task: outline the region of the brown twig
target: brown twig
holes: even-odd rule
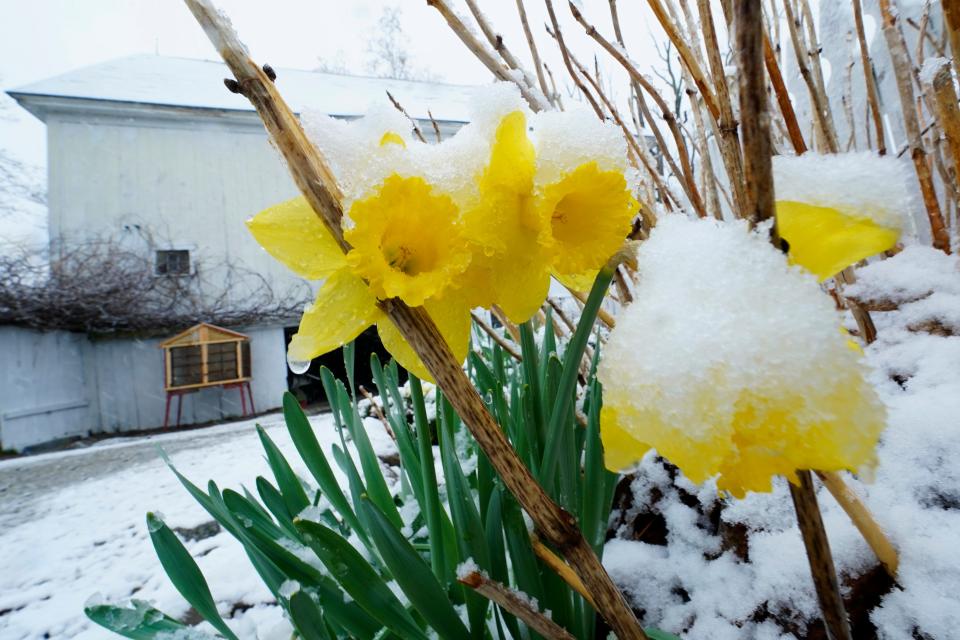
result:
[[[670,40],[676,48],[682,62],[689,71],[697,88],[701,94],[707,109],[714,119],[719,119],[720,113],[717,101],[709,84],[689,45],[673,21],[667,13],[660,0],[647,0],[648,4]]]
[[[599,610],[618,636],[625,639],[647,638],[623,595],[614,584],[580,531],[575,518],[550,498],[518,456],[471,383],[434,323],[422,307],[412,308],[396,298],[379,301],[380,308],[394,324],[433,376],[503,481],[532,519],[541,535],[563,554],[593,594]],[[236,78],[243,93],[257,110],[275,147],[281,152],[297,185],[345,254],[352,248],[344,239],[341,225],[343,196],[325,160],[308,140],[295,116],[261,68],[254,63],[230,26],[209,0],[184,0]]]
[[[507,317],[505,313],[498,305],[494,304],[491,308],[491,312],[496,318],[507,330],[514,342],[515,343],[520,343],[520,336],[519,327]]]
[[[537,88],[530,75],[508,48],[505,43],[501,34],[495,32],[489,20],[480,9],[475,0],[465,0],[468,7],[481,30],[493,49],[498,53],[510,69],[520,72],[527,86],[534,90]]]
[[[476,324],[511,356],[518,362],[522,361],[522,357],[516,346],[512,344],[505,339],[492,327],[484,321],[480,315],[475,312],[471,311],[471,316]]]
[[[574,636],[534,607],[531,600],[506,587],[502,584],[489,578],[480,572],[475,571],[458,578],[459,582],[500,606],[503,610],[519,618],[534,631],[549,640],[576,640]]]
[[[879,155],[886,155],[886,141],[883,122],[879,104],[879,98],[873,66],[865,36],[861,0],[852,0],[855,25],[859,45],[862,70],[864,74],[868,102],[877,140],[877,148]]]
[[[819,603],[829,638],[836,640],[853,640],[843,604],[829,543],[826,536],[813,485],[811,473],[805,470],[796,472],[799,484],[788,483],[807,554]]]
[[[557,88],[553,74],[548,65],[544,61],[543,68],[549,78],[552,92],[552,99],[558,109],[563,110],[563,105],[562,100]]]
[[[953,165],[953,172],[952,181],[954,185],[960,174],[960,109],[958,109],[958,99],[949,64],[944,63],[935,74],[932,81],[932,86],[938,118],[948,144]]]
[[[836,153],[838,149],[837,143],[831,127],[827,119],[827,111],[830,105],[825,105],[815,79],[806,61],[808,51],[804,45],[800,30],[800,22],[793,9],[791,0],[784,0],[783,4],[786,12],[786,20],[794,50],[798,69],[807,87],[816,126],[826,150],[831,153]]]
[[[764,61],[787,131],[790,140],[796,154],[801,155],[807,151],[807,146],[805,142],[787,89],[783,79],[779,65],[769,38],[765,31],[764,36]]]
[[[744,163],[747,180],[748,219],[754,224],[774,218],[774,199],[772,173],[772,147],[770,137],[762,53],[764,32],[761,5],[751,0],[736,0],[735,7],[736,50],[740,80],[740,106],[743,125]],[[816,500],[810,471],[796,471],[800,484],[790,483],[790,489],[807,553],[819,602],[829,636],[837,640],[850,640],[850,633],[828,542]],[[775,224],[770,238],[775,247],[779,247]]]
[[[817,475],[836,500],[850,517],[852,521],[868,543],[890,576],[896,578],[899,561],[897,551],[860,498],[843,480],[837,472],[818,472]]]
[[[905,129],[926,212],[929,220],[934,247],[946,253],[950,254],[950,240],[944,222],[923,143],[916,109],[911,71],[912,67],[903,37],[897,26],[897,12],[891,7],[890,0],[878,0],[883,20],[883,31],[889,49],[901,103],[901,110]]]
[[[767,108],[766,84],[764,75],[762,10],[759,4],[748,0],[737,0],[736,4],[736,45],[739,76],[739,94],[745,180],[745,209],[743,217],[750,221],[752,226],[768,220],[774,220],[774,199],[772,169],[773,150],[770,133],[770,120]],[[770,234],[775,246],[779,246],[775,222]]]
[[[428,109],[427,113],[434,131],[436,142],[439,143],[442,141],[442,137],[438,122],[436,120],[432,114],[432,112]]]
[[[551,0],[544,0],[553,29],[551,32],[548,27],[548,31],[555,39],[561,52],[561,56],[568,73],[576,86],[587,99],[600,119],[603,120],[602,110],[596,101],[580,80],[572,65],[570,58],[570,53],[565,44],[562,32],[554,10],[553,5]]]
[[[660,150],[677,177],[695,212],[699,217],[705,217],[706,213],[689,160],[689,155],[683,135],[669,107],[652,84],[640,72],[638,68],[626,55],[623,51],[601,35],[592,24],[587,21],[573,2],[567,3],[574,18],[597,43],[612,56],[651,97],[660,109],[662,117],[670,129],[677,147],[681,168],[677,167],[670,154],[665,141],[646,112],[645,115],[657,140]],[[645,109],[644,101],[639,101],[641,110]]]
[[[960,76],[960,2],[957,0],[943,0],[941,4],[943,10],[945,35],[947,35],[950,43],[950,48],[952,55],[954,69],[958,76]]]
[[[533,111],[541,111],[549,108],[549,104],[539,91],[520,80],[510,73],[509,67],[501,62],[463,23],[454,11],[450,8],[445,0],[427,0],[427,4],[438,11],[451,29],[480,62],[498,79],[516,84],[527,102]]]
[[[598,309],[598,317],[600,320],[607,328],[612,329],[615,325],[615,319],[607,311],[602,308]],[[585,304],[587,300],[587,294],[582,292],[576,291],[568,287],[568,291],[581,303]]]
[[[386,417],[377,403],[374,396],[361,384],[358,388],[364,398],[368,400],[375,415],[381,422],[390,438],[396,441],[396,437]]]
[[[426,143],[426,140],[416,120],[410,116],[408,112],[404,108],[388,90],[386,94],[393,105],[400,113],[406,117],[413,127],[413,132],[421,142]]]
[[[661,179],[649,154],[646,149],[645,145],[641,146],[635,136],[629,131],[615,106],[606,95],[599,83],[593,78],[571,52],[566,53],[571,62],[579,72],[591,85],[615,122],[621,129],[633,155],[644,167],[656,186],[664,196],[664,200],[668,209],[672,209],[668,199],[679,202],[668,186]],[[647,208],[643,206],[641,213],[648,225],[652,226],[654,222]]]
[[[517,7],[520,20],[528,45],[536,72],[539,85],[543,94],[549,98],[551,94],[548,89],[538,49],[528,21],[526,12],[523,0],[516,0]]]
[[[720,55],[716,31],[709,0],[698,0],[698,9],[707,57],[718,99],[719,116],[716,120],[718,145],[731,188],[733,203],[734,215],[739,217],[744,209],[744,184],[743,167],[737,121],[735,117],[722,59]]]
[[[806,30],[807,55],[811,62],[813,78],[816,86],[820,101],[824,109],[825,122],[831,138],[839,152],[839,145],[829,97],[826,91],[820,53],[820,46],[817,39],[815,26],[809,0],[798,0]]]

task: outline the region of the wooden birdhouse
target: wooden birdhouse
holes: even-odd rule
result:
[[[176,396],[178,400],[177,424],[179,425],[182,405],[182,395],[210,387],[237,387],[240,391],[243,414],[247,415],[247,397],[250,402],[250,410],[254,411],[249,382],[252,376],[250,348],[250,338],[246,335],[207,323],[200,323],[161,343],[164,354],[164,376],[167,399],[164,426],[168,423],[171,398]]]

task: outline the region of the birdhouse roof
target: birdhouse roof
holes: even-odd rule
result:
[[[247,341],[250,337],[244,334],[207,323],[200,323],[160,343],[160,347],[165,349],[173,347],[197,345],[204,343],[231,341]]]

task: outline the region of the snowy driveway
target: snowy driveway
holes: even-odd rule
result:
[[[215,479],[220,487],[251,487],[257,475],[271,476],[254,429],[255,421],[244,421],[201,430],[143,438],[107,441],[93,447],[0,462],[0,639],[11,640],[42,638],[116,638],[88,621],[83,614],[83,603],[97,591],[109,600],[133,597],[153,601],[170,615],[182,616],[188,608],[166,578],[153,552],[144,520],[146,510],[162,512],[170,527],[191,529],[212,519],[193,501],[158,456],[156,446],[161,445],[184,474],[203,487],[208,479]],[[223,533],[186,543],[209,580],[214,597],[224,604],[226,614],[236,608],[233,627],[243,638],[289,638],[289,628],[277,608],[267,605],[273,598],[255,575],[237,542]],[[260,417],[259,421],[303,474],[279,414]],[[336,436],[328,414],[311,418],[323,443],[328,446]]]

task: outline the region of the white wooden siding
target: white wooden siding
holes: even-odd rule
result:
[[[0,368],[0,448],[16,450],[59,439],[92,433],[116,433],[161,427],[164,419],[163,359],[159,338],[135,339],[126,337],[91,339],[84,335],[60,331],[42,332],[10,326],[0,328],[0,353],[4,354],[4,366]],[[286,385],[285,343],[282,327],[263,327],[243,330],[250,336],[253,373],[251,387],[256,408],[260,412],[279,407]],[[242,415],[238,389],[211,388],[183,396],[182,425],[202,423]],[[176,420],[176,403],[174,399],[171,409],[171,423]]]

